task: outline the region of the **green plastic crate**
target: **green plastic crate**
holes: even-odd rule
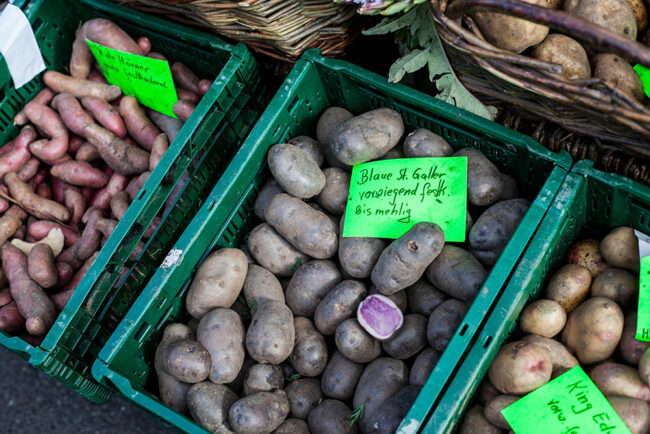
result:
[[[97,17],[112,19],[132,36],[147,36],[152,42],[154,49],[174,60],[183,62],[204,77],[217,77],[209,91],[202,99],[116,228],[40,347],[34,347],[17,337],[0,334],[0,344],[27,359],[34,365],[90,399],[99,402],[106,400],[111,393],[110,389],[95,382],[91,373],[92,364],[101,349],[169,250],[198,210],[261,112],[264,98],[255,61],[244,45],[230,45],[211,35],[149,16],[107,1],[93,0],[34,0],[22,6],[32,25],[48,69],[66,70],[75,30],[83,21]],[[5,143],[17,134],[18,129],[12,125],[13,116],[44,86],[39,76],[17,91],[13,88],[6,63],[0,58],[0,143]],[[128,259],[143,233],[162,208],[186,169],[191,177],[173,205],[165,213],[161,224],[136,263]],[[128,274],[118,281],[123,266],[128,267]]]
[[[102,351],[93,368],[95,378],[118,389],[127,398],[166,421],[187,432],[204,432],[194,422],[164,406],[156,396],[156,377],[151,368],[155,349],[160,339],[162,330],[167,323],[188,320],[184,307],[184,294],[197,267],[214,248],[242,245],[249,231],[258,223],[253,212],[253,205],[258,192],[270,175],[265,163],[268,149],[274,144],[284,142],[294,136],[314,133],[316,121],[324,109],[334,105],[345,106],[355,114],[381,106],[388,106],[400,112],[408,129],[426,127],[443,136],[454,147],[468,146],[480,149],[502,169],[506,169],[516,177],[525,195],[536,200],[505,251],[439,364],[439,374],[432,377],[412,410],[423,420],[429,408],[428,403],[442,387],[447,377],[497,295],[541,220],[567,173],[571,161],[568,154],[553,154],[529,138],[404,86],[388,83],[386,79],[343,61],[322,58],[317,50],[309,50],[297,63],[202,208],[174,247],[164,268],[158,270]]]
[[[547,282],[553,272],[565,264],[566,253],[570,245],[582,237],[594,237],[601,238],[613,228],[619,226],[630,226],[645,233],[650,233],[650,188],[618,175],[606,173],[593,169],[593,161],[583,160],[574,165],[506,287],[495,308],[466,358],[455,373],[453,380],[437,404],[437,408],[426,425],[426,432],[445,433],[453,432],[468,404],[472,401],[473,395],[487,371],[496,353],[516,326],[518,318],[525,305],[534,299]]]

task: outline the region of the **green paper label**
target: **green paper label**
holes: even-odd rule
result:
[[[432,222],[438,224],[444,232],[446,241],[461,242],[465,240],[467,197],[467,157],[446,157],[442,158],[417,158],[382,160],[354,166],[352,172],[343,233],[343,237],[351,237],[398,238],[419,222]]]
[[[650,342],[650,256],[641,257],[640,263],[639,286],[639,299],[637,319],[636,339],[640,341]]]
[[[634,66],[634,70],[636,71],[640,78],[642,83],[645,94],[650,97],[650,70],[647,68],[639,64]]]
[[[609,402],[587,375],[580,366],[576,366],[543,386],[530,393],[504,409],[501,412],[513,431],[518,434],[535,434],[542,433],[565,434],[610,433],[608,434],[631,433],[624,424]]]
[[[97,62],[101,68],[108,83],[119,86],[125,95],[133,95],[141,104],[166,115],[176,118],[172,111],[173,104],[178,100],[168,61],[160,60],[125,52],[102,46],[86,39],[86,41]]]

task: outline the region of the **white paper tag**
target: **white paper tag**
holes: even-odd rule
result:
[[[639,253],[640,258],[650,256],[650,236],[647,235],[637,230],[633,230],[638,239]]]
[[[45,64],[29,21],[20,8],[8,3],[0,14],[0,52],[7,64],[16,89],[21,87],[32,79],[46,68]]]
[[[181,249],[171,249],[168,253],[168,254],[163,261],[160,267],[161,268],[165,269],[170,267],[178,263],[181,258],[181,256],[183,252]]]

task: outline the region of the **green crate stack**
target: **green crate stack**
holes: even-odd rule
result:
[[[202,99],[108,240],[55,324],[38,348],[19,338],[0,333],[0,344],[23,357],[36,366],[93,401],[101,402],[107,399],[111,390],[93,380],[91,367],[99,352],[193,216],[203,204],[210,191],[239,148],[244,138],[262,111],[265,95],[261,87],[256,63],[243,44],[231,45],[212,35],[152,17],[104,0],[34,0],[22,6],[31,23],[48,68],[66,72],[75,31],[85,20],[100,17],[110,19],[134,37],[147,36],[155,49],[175,61],[183,62],[202,77],[216,77],[209,91]],[[18,90],[14,88],[5,62],[0,58],[0,143],[5,143],[17,134],[18,130],[12,123],[14,115],[44,87],[40,75]],[[136,261],[128,260],[144,231],[163,208],[177,184],[180,192],[168,205],[158,228]],[[183,188],[179,182],[185,173],[190,176]],[[129,269],[120,278],[123,266]]]
[[[593,161],[583,160],[576,163],[567,177],[498,302],[470,351],[454,374],[453,380],[437,402],[435,411],[427,423],[425,432],[438,433],[449,433],[454,431],[497,352],[516,326],[520,313],[529,302],[535,299],[552,274],[564,264],[567,250],[571,244],[581,238],[588,237],[601,238],[614,228],[620,226],[629,226],[645,233],[650,233],[650,188],[618,175],[601,172],[593,168]]]
[[[422,422],[430,408],[429,402],[441,391],[446,380],[502,288],[568,172],[571,161],[567,153],[553,154],[529,138],[404,86],[390,83],[384,78],[343,61],[323,58],[316,49],[307,51],[297,63],[202,208],[174,247],[164,267],[159,268],[100,354],[93,367],[93,373],[96,379],[115,388],[133,402],[186,432],[205,432],[191,420],[164,406],[157,397],[156,377],[152,367],[154,352],[166,324],[189,319],[184,307],[184,296],[195,270],[212,250],[222,247],[238,247],[244,244],[249,231],[259,223],[253,213],[254,202],[258,192],[270,175],[266,165],[266,154],[270,147],[299,135],[313,135],[318,117],[329,106],[342,106],[357,114],[374,108],[386,106],[395,109],[402,115],[408,130],[427,128],[444,137],[454,148],[471,147],[480,149],[502,169],[516,177],[524,196],[534,199],[532,206],[495,267],[456,335],[440,360],[438,370],[433,374],[412,410],[412,417]]]

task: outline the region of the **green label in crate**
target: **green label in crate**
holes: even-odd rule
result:
[[[585,434],[590,433],[629,434],[630,432],[605,397],[587,375],[580,366],[576,366],[502,410],[501,413],[516,434],[535,434],[542,433],[565,434]]]
[[[650,257],[646,256],[641,258],[639,280],[639,297],[637,323],[636,339],[641,341],[650,342]]]
[[[168,61],[161,60],[124,52],[103,46],[88,40],[86,40],[108,83],[119,86],[125,95],[132,95],[143,105],[169,116],[176,118],[172,111],[173,104],[178,100]]]
[[[465,240],[467,197],[467,157],[445,157],[443,158],[417,158],[382,160],[354,166],[352,172],[343,233],[344,237],[398,238],[419,222],[433,222],[439,225],[444,232],[446,241],[461,242]]]

